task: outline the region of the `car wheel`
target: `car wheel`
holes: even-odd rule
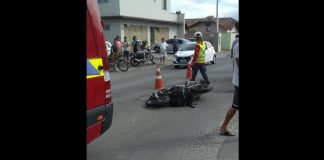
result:
[[[213,64],[217,63],[216,62],[216,55],[213,56],[213,61],[210,62]]]
[[[179,69],[179,66],[177,65],[175,65],[174,68]]]
[[[155,47],[154,49],[156,53],[159,53],[160,51],[159,47]]]

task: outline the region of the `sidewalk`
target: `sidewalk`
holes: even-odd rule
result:
[[[229,56],[230,56],[230,50],[222,50],[221,52],[217,52],[217,54],[223,54]]]
[[[229,130],[236,136],[227,136],[223,138],[225,138],[217,155],[217,160],[238,160],[239,158],[239,139],[238,116],[238,111],[229,124]]]
[[[223,143],[221,148],[220,148],[218,153],[217,160],[238,160],[239,158],[239,139],[238,116],[239,112],[238,111],[229,124],[229,130],[236,136],[229,137],[225,137],[225,139]],[[230,50],[222,50],[219,55],[230,56]]]

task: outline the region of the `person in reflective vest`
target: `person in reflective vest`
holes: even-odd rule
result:
[[[196,32],[195,31],[194,36],[196,39],[196,44],[193,59],[191,63],[192,67],[192,71],[193,73],[191,81],[195,81],[196,76],[198,72],[199,69],[201,73],[204,80],[205,80],[206,84],[210,84],[210,82],[206,73],[205,56],[205,52],[207,48],[207,46],[204,42],[203,44],[203,37],[201,32]]]

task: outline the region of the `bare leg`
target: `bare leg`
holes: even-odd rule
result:
[[[224,133],[225,132],[229,132],[227,129],[227,127],[230,121],[233,117],[237,111],[238,110],[236,110],[231,107],[230,108],[227,112],[226,116],[222,125],[220,128],[220,132]]]
[[[165,61],[165,56],[163,56],[163,65]]]

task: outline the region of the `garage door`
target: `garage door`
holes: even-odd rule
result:
[[[124,25],[124,36],[128,37],[128,40],[131,41],[132,41],[133,36],[134,36],[138,37],[136,38],[142,41],[146,41],[148,40],[147,27],[148,26],[134,25],[129,25],[131,26]]]
[[[169,40],[169,28],[165,27],[154,27],[154,37],[155,43],[160,42],[161,42],[161,38],[164,37],[166,41],[168,38]]]

